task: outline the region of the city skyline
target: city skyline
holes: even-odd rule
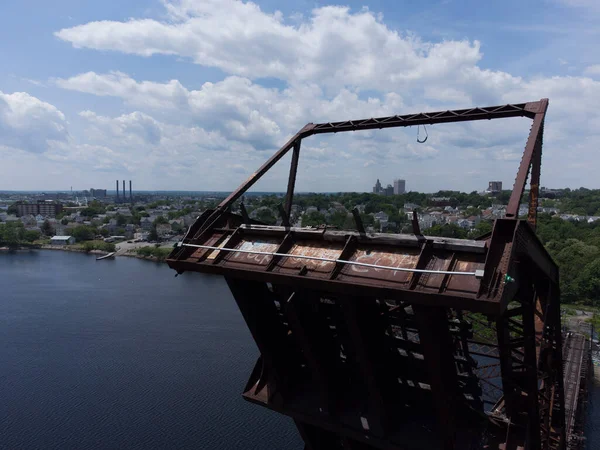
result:
[[[66,184],[101,186],[109,178],[135,179],[139,190],[233,190],[307,122],[325,122],[537,100],[550,98],[544,145],[542,184],[569,187],[599,187],[597,149],[600,89],[600,61],[593,50],[598,42],[600,9],[593,1],[545,0],[542,26],[531,24],[530,18],[539,8],[513,0],[481,9],[475,1],[407,4],[369,0],[340,3],[333,1],[314,7],[301,0],[282,2],[136,0],[125,4],[113,0],[89,5],[62,0],[50,4],[40,1],[26,4],[9,2],[0,5],[0,47],[4,56],[0,71],[0,188],[17,190],[64,189]],[[427,143],[417,143],[418,129],[382,130],[306,139],[301,150],[297,189],[305,192],[368,191],[376,176],[393,180],[398,172],[409,174],[415,191],[457,190],[472,191],[486,184],[491,173],[508,186],[514,180],[530,123],[527,119],[429,126]],[[263,191],[284,191],[290,160],[283,159],[255,189]]]

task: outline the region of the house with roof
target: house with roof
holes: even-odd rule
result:
[[[76,240],[73,236],[53,236],[50,240],[50,245],[62,246],[75,244]]]
[[[140,219],[140,226],[143,230],[148,231],[150,231],[152,228],[153,222],[150,218],[146,217],[144,217]]]
[[[172,232],[172,228],[170,224],[166,223],[168,224],[157,224],[156,229],[158,236],[163,237],[164,237]]]

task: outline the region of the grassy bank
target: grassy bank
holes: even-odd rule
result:
[[[146,246],[146,247],[137,248],[135,251],[137,255],[143,257],[147,258],[151,258],[161,262],[165,260],[167,256],[171,253],[172,249],[171,248],[157,247]]]
[[[89,252],[93,250],[98,250],[103,251],[109,253],[117,251],[114,243],[108,243],[101,240],[93,240],[91,241],[87,241],[74,245],[74,247],[82,250],[86,252]]]

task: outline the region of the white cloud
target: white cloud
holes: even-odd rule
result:
[[[584,73],[585,75],[592,76],[600,76],[600,64],[594,64],[596,65],[592,65],[585,68]]]
[[[52,141],[66,141],[68,137],[67,124],[64,114],[54,106],[24,92],[16,92],[12,94],[6,94],[0,91],[0,145],[6,146],[35,153],[42,153],[46,151]]]
[[[288,22],[280,13],[266,14],[255,3],[230,0],[209,0],[201,2],[183,0],[164,3],[170,15],[170,20],[132,19],[126,22],[107,21],[93,22],[57,31],[56,36],[78,48],[119,51],[148,57],[157,54],[176,55],[189,58],[194,62],[203,66],[216,67],[228,73],[254,79],[265,77],[273,77],[292,82],[318,82],[324,85],[349,85],[378,89],[381,83],[397,87],[416,82],[425,83],[433,79],[470,77],[462,71],[476,64],[482,58],[479,42],[460,41],[424,42],[410,34],[401,34],[385,25],[380,17],[365,9],[353,14],[348,7],[328,6],[314,9],[310,17],[302,20],[296,16]]]
[[[167,140],[178,141],[178,135],[187,136],[191,130],[204,136],[202,146],[188,141],[174,148],[190,147],[196,150],[193,154],[180,150],[195,163],[215,164],[224,178],[228,174],[222,170],[232,161],[242,157],[248,171],[254,169],[268,156],[253,149],[273,151],[308,121],[319,122],[350,118],[374,117],[400,113],[442,109],[440,105],[461,104],[471,97],[482,97],[480,104],[521,102],[527,99],[551,98],[545,138],[545,171],[552,167],[552,156],[569,148],[575,132],[582,143],[593,145],[600,118],[595,105],[600,96],[600,82],[581,77],[554,77],[525,80],[490,71],[475,69],[479,75],[489,80],[489,93],[474,84],[476,95],[465,89],[451,88],[441,102],[433,100],[436,91],[430,90],[431,102],[408,106],[397,93],[380,91],[366,98],[360,94],[360,90],[341,89],[332,95],[315,83],[288,86],[284,89],[265,88],[245,78],[232,76],[215,83],[205,83],[199,90],[189,90],[175,80],[164,83],[137,81],[124,74],[84,74],[57,81],[62,87],[102,95],[118,96],[131,106],[138,106],[144,110],[114,118],[100,117],[88,111],[82,114],[91,124],[87,136],[98,136],[97,145],[109,137],[117,139],[110,145],[153,143],[159,148],[173,148],[173,144],[166,145]],[[348,165],[371,167],[373,172],[394,166],[403,167],[407,161],[434,160],[451,170],[461,171],[464,164],[473,164],[472,159],[507,162],[503,170],[509,183],[516,169],[514,162],[520,158],[530,124],[525,118],[499,121],[429,127],[430,137],[426,146],[414,143],[416,130],[373,132],[319,138],[318,142],[308,141],[302,148],[307,170],[318,171],[352,170]],[[193,177],[183,166],[178,172],[180,177]],[[155,164],[169,166],[169,160],[156,157]],[[327,182],[327,178],[311,177],[313,183]],[[456,158],[444,161],[441,155],[456,154]],[[366,173],[357,172],[356,178],[366,177]],[[174,131],[173,116],[177,122],[177,135]],[[348,154],[340,160],[339,154],[342,150]],[[442,183],[439,177],[428,182]],[[573,150],[571,157],[581,157]],[[217,157],[212,152],[216,149],[220,152]],[[501,170],[498,166],[487,170]],[[212,138],[204,138],[211,132]]]
[[[102,145],[94,145],[87,143],[78,144],[74,143],[67,144],[63,143],[54,143],[45,155],[49,161],[57,163],[62,166],[71,167],[88,171],[117,171],[121,172],[126,171],[126,165],[123,164],[122,155],[110,148]]]
[[[244,160],[246,155],[256,153],[251,145],[239,143],[226,139],[218,131],[209,131],[197,126],[187,126],[163,123],[140,111],[115,117],[101,116],[89,111],[79,113],[87,122],[85,133],[87,142],[92,146],[109,148],[113,153],[114,159],[120,163],[125,170],[148,174],[156,170],[161,170],[166,174],[173,174],[177,171],[190,171],[196,169],[202,164],[209,168],[215,160],[232,160],[232,154],[236,154],[239,162]]]
[[[105,74],[88,72],[65,79],[54,80],[61,88],[105,96],[120,97],[130,106],[150,111],[161,116],[167,121],[176,114],[177,120],[188,125],[201,124],[203,128],[220,130],[232,139],[250,143],[259,149],[278,147],[284,139],[309,121],[326,121],[355,117],[383,115],[397,113],[404,103],[398,94],[390,92],[380,97],[361,99],[358,92],[342,89],[328,99],[321,88],[315,84],[298,85],[282,90],[263,87],[246,78],[231,76],[217,83],[206,82],[199,90],[188,90],[176,80],[163,83],[135,80],[125,74],[116,72]]]
[[[129,101],[132,105],[156,109],[167,108],[173,108],[179,106],[186,106],[189,93],[177,80],[172,80],[166,83],[158,83],[146,81],[138,83],[127,75],[116,71],[108,74],[99,75],[93,72],[83,73],[65,80],[61,79],[55,80],[57,85],[63,88],[93,94],[99,96],[110,96],[121,97]]]
[[[231,189],[307,122],[324,122],[416,112],[528,101],[551,98],[545,137],[544,172],[563,179],[564,154],[574,159],[593,158],[600,127],[600,116],[595,106],[600,100],[600,82],[592,78],[600,73],[597,65],[586,68],[584,77],[523,77],[483,67],[482,44],[471,39],[427,42],[414,35],[390,28],[380,16],[366,9],[354,11],[347,7],[328,6],[288,17],[278,12],[267,14],[254,3],[229,0],[164,0],[167,15],[160,19],[131,19],[125,22],[107,21],[92,22],[58,31],[55,35],[77,47],[144,56],[168,55],[224,71],[223,79],[191,90],[176,79],[146,80],[143,74],[134,77],[118,71],[99,73],[91,71],[52,81],[63,89],[122,99],[124,106],[118,113],[101,115],[88,110],[81,113],[86,133],[77,141],[51,145],[50,157],[55,161],[69,160],[102,170],[126,170],[145,178],[150,186],[177,178],[178,188]],[[371,178],[412,178],[411,188],[425,190],[448,187],[472,190],[474,186],[464,175],[466,166],[480,178],[489,173],[511,184],[530,124],[528,119],[431,126],[427,144],[416,144],[416,128],[313,137],[303,143],[299,189],[369,189],[363,183]],[[272,77],[284,81],[278,89],[263,78]],[[202,172],[205,185],[198,184],[198,174]],[[590,171],[588,185],[596,182]],[[268,184],[267,190],[283,187]],[[275,179],[285,181],[285,176],[275,175]]]
[[[132,140],[144,144],[156,144],[160,142],[162,133],[158,122],[154,119],[146,114],[139,112],[135,112],[112,119],[97,115],[91,111],[84,111],[79,114],[95,126],[93,132],[97,132],[101,138],[105,138],[107,133],[111,136],[116,136],[122,139],[126,139],[126,142]]]
[[[483,56],[479,41],[459,40],[425,42],[413,34],[399,32],[388,27],[381,16],[364,9],[354,13],[349,7],[329,6],[313,9],[308,17],[296,15],[288,20],[280,13],[266,14],[255,3],[232,0],[211,0],[200,2],[182,0],[164,2],[169,16],[166,20],[132,19],[126,22],[105,21],[93,22],[58,31],[55,35],[76,47],[115,51],[146,56],[165,54],[186,57],[200,65],[218,68],[233,76],[213,85],[208,83],[197,93],[208,107],[221,108],[229,106],[232,99],[219,98],[220,88],[232,89],[235,83],[246,89],[259,90],[252,82],[265,77],[278,78],[288,83],[288,92],[296,96],[307,93],[330,97],[341,90],[371,90],[387,92],[401,92],[405,101],[414,98],[433,100],[455,106],[494,103],[502,94],[520,83],[521,79],[504,72],[485,70],[478,66]],[[87,92],[91,89],[100,95],[128,95],[131,101],[132,90],[139,94],[134,106],[140,107],[154,101],[157,108],[165,101],[176,103],[180,98],[185,104],[182,86],[175,80],[160,85],[160,94],[156,92],[157,82],[135,82],[121,73],[99,75],[91,72],[66,80],[58,80],[59,85]],[[205,99],[212,92],[215,102],[211,105]],[[144,94],[150,94],[151,99],[144,99]]]
[[[597,0],[556,0],[566,6],[585,9],[590,10],[598,10],[599,6]]]

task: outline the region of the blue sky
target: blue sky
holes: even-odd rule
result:
[[[599,188],[600,82],[600,30],[595,26],[600,18],[600,3],[593,0],[481,1],[352,1],[342,2],[193,0],[102,1],[8,1],[0,3],[0,189],[112,188],[115,179],[132,179],[139,189],[229,190],[235,188],[305,123],[534,100],[550,97],[542,176],[542,185]],[[428,143],[417,145],[415,129],[314,137],[304,141],[297,188],[304,191],[369,190],[377,177],[386,185],[396,178],[406,178],[408,190],[433,191],[440,189],[480,190],[493,178],[511,186],[530,123],[526,119],[430,127]],[[284,160],[256,186],[261,190],[284,190],[288,162]]]

